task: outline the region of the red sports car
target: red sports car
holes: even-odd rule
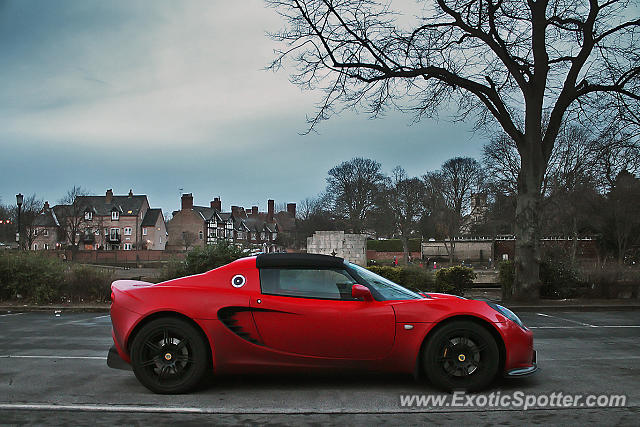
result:
[[[264,254],[253,257],[244,258],[205,273],[154,284],[144,282],[121,280],[113,283],[111,312],[114,346],[109,350],[108,365],[114,368],[132,369],[142,385],[157,393],[180,393],[190,391],[211,369],[215,373],[252,373],[282,371],[337,370],[413,373],[419,377],[425,375],[434,385],[447,390],[477,390],[488,386],[497,375],[520,376],[535,372],[537,368],[532,334],[514,313],[499,305],[442,294],[419,294],[406,289],[361,267],[332,256],[305,254]]]

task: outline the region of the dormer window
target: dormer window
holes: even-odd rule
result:
[[[114,211],[111,212],[111,218],[114,222],[115,221],[119,220],[119,212],[114,210]]]

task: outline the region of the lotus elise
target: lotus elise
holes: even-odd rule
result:
[[[411,373],[445,390],[478,390],[487,387],[498,375],[519,376],[535,373],[537,366],[532,333],[512,311],[500,305],[443,294],[413,292],[342,258],[316,254],[263,254],[240,259],[208,272],[155,284],[121,279],[112,284],[111,320],[114,344],[109,351],[107,363],[112,368],[131,369],[140,382],[153,392],[169,394],[189,392],[209,373],[220,374],[308,371],[361,371]]]

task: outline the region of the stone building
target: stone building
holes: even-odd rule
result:
[[[341,257],[352,263],[363,266],[367,265],[366,252],[366,235],[362,234],[347,234],[342,231],[316,231],[313,236],[307,238],[307,253],[323,254]]]

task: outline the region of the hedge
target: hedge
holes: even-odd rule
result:
[[[222,241],[214,245],[207,245],[203,247],[197,247],[188,251],[184,260],[170,260],[164,268],[158,281],[164,281],[176,278],[205,272],[227,264],[238,259],[249,255],[244,248],[240,248],[225,241]]]
[[[5,252],[0,255],[0,300],[9,300],[18,299],[39,304],[61,302],[105,302],[109,300],[110,294],[110,286],[113,278],[111,273],[92,267],[62,262],[59,258],[36,252]]]
[[[380,252],[403,252],[402,241],[399,239],[391,239],[387,240],[367,240],[367,250],[372,250]],[[408,243],[408,247],[410,252],[419,252],[420,250],[421,239],[409,239]]]

